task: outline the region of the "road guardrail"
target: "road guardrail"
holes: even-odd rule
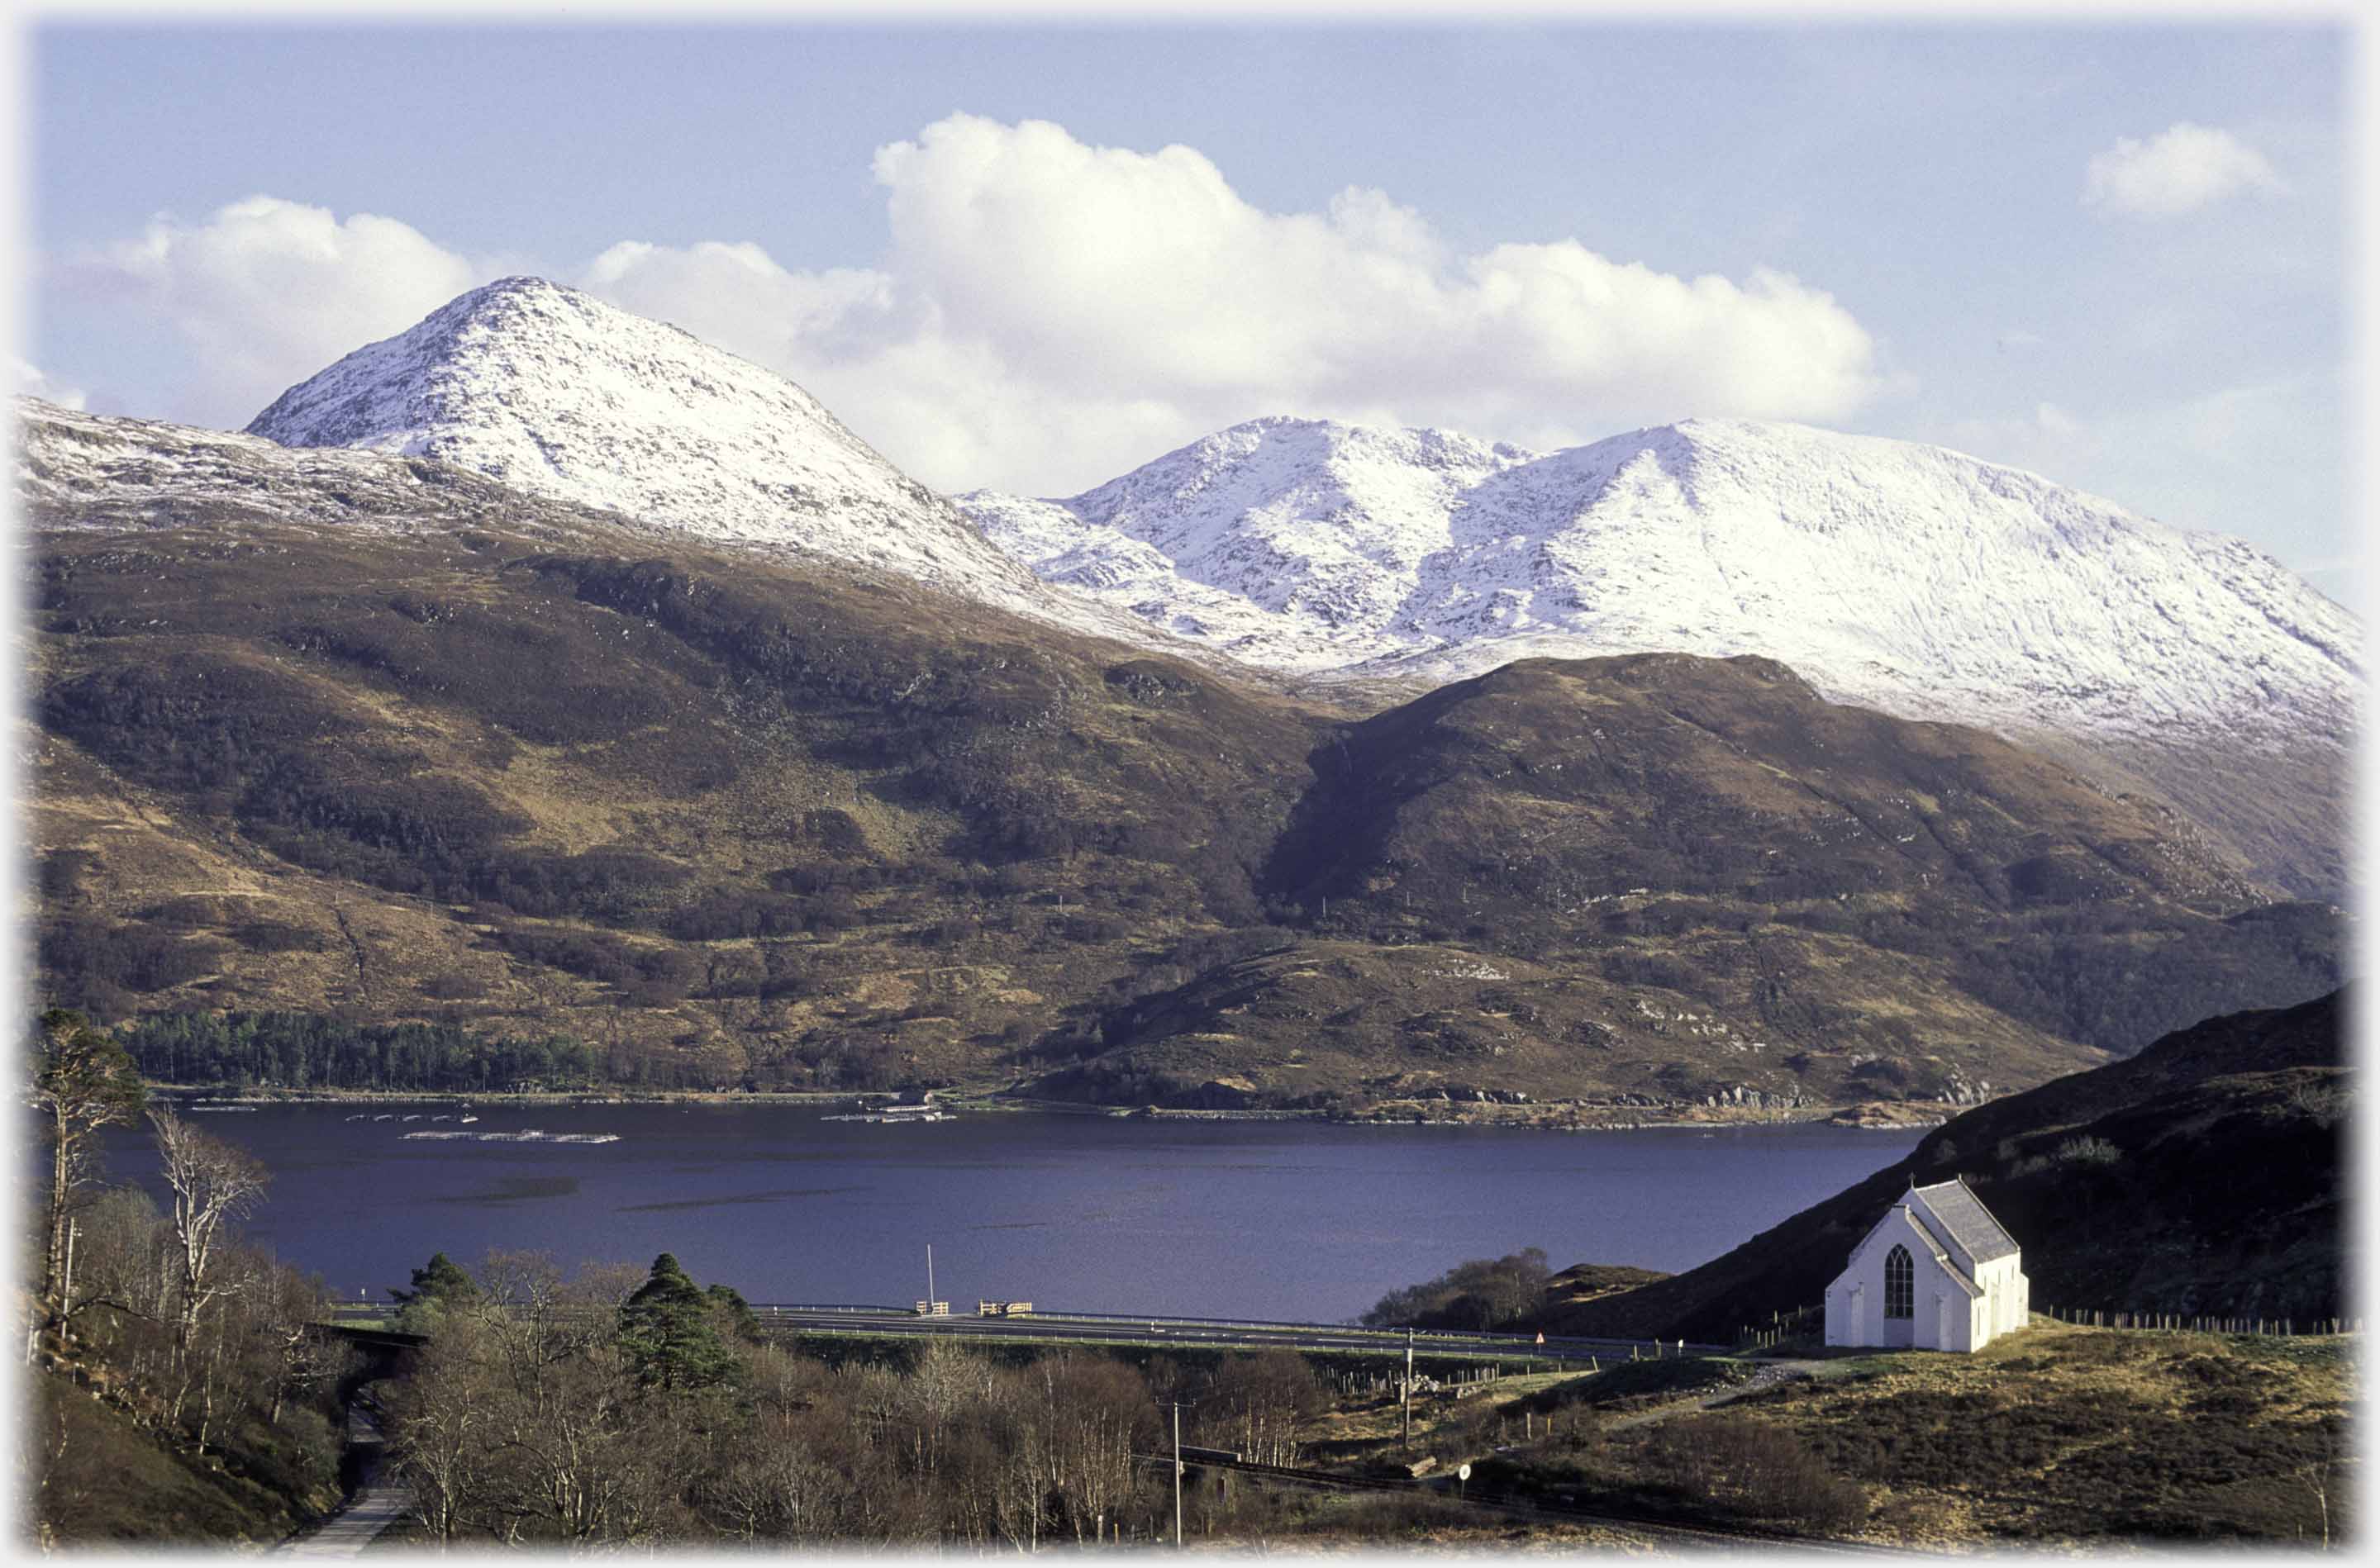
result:
[[[1015,1314],[1015,1321],[1060,1323],[1069,1321],[1120,1327],[1184,1328],[1372,1338],[1392,1345],[1403,1345],[1406,1330],[1346,1324],[1048,1309]],[[1524,1357],[1569,1349],[1585,1352],[1639,1347],[1671,1355],[1725,1353],[1727,1346],[1672,1339],[1545,1335],[1542,1344],[1535,1334],[1423,1330],[1413,1333],[1416,1349],[1431,1346],[1485,1346]],[[886,1314],[913,1319],[917,1314],[909,1307],[754,1305],[754,1311],[772,1314],[819,1313]]]

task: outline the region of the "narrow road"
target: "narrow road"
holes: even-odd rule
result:
[[[359,1555],[367,1545],[412,1509],[413,1498],[410,1489],[398,1483],[381,1484],[383,1442],[377,1418],[359,1403],[349,1408],[349,1442],[360,1459],[359,1489],[338,1512],[310,1531],[277,1548],[277,1554],[307,1559],[349,1560]]]

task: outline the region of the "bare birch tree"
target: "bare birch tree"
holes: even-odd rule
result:
[[[45,1320],[53,1327],[62,1326],[67,1305],[63,1297],[67,1225],[76,1190],[89,1181],[99,1131],[107,1126],[132,1122],[144,1103],[145,1093],[135,1064],[110,1036],[91,1027],[79,1014],[55,1008],[42,1015],[31,1061],[30,1104],[43,1120],[51,1155],[46,1247],[42,1286]]]
[[[149,1112],[165,1180],[173,1195],[171,1217],[179,1267],[176,1342],[176,1366],[185,1362],[202,1309],[225,1290],[214,1269],[220,1231],[225,1220],[243,1216],[262,1199],[270,1176],[263,1164],[243,1149],[189,1125],[161,1106]]]

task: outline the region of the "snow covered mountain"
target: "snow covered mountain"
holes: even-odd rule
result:
[[[2038,476],[1930,446],[1773,424],[1694,420],[1543,454],[1452,434],[1276,418],[1233,426],[1077,497],[1050,501],[979,492],[948,501],[904,476],[793,383],[682,332],[541,280],[514,277],[462,296],[399,336],[364,347],[283,395],[249,429],[289,448],[359,448],[703,538],[810,553],[897,574],[1075,630],[1240,662],[1348,690],[1374,679],[1410,692],[1524,657],[1664,651],[1781,659],[1828,696],[1906,717],[1978,724],[2088,765],[2117,787],[2147,783],[2227,837],[2261,872],[2299,891],[2332,894],[2345,886],[2343,775],[2362,681],[2360,625],[2244,542],[2172,529]]]
[[[902,474],[795,384],[680,331],[541,279],[514,276],[461,296],[398,336],[364,346],[281,395],[246,431],[289,447],[349,447],[442,460],[534,494],[619,513],[710,539],[786,546],[892,572],[1054,619],[1080,618],[932,491]]]
[[[2343,821],[2340,779],[2362,681],[2362,629],[2349,614],[2241,540],[2173,529],[2033,475],[1926,445],[1776,424],[1694,420],[1541,455],[1437,431],[1366,429],[1323,422],[1268,418],[1223,430],[1078,497],[1044,501],[978,492],[956,498],[990,537],[1047,578],[1126,608],[1150,624],[1257,664],[1333,680],[1391,675],[1442,682],[1522,657],[1651,651],[1765,655],[1790,664],[1826,695],[1908,717],[1979,724],[2024,739],[2088,749],[2217,822],[2266,869],[2302,887],[2325,885],[2267,838],[2324,836],[2306,817]],[[2309,778],[2311,795],[2285,808],[2293,824],[2257,824],[2256,771],[2277,762]]]

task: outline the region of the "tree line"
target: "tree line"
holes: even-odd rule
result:
[[[1497,1259],[1464,1260],[1431,1280],[1390,1292],[1358,1320],[1370,1327],[1409,1327],[1427,1330],[1492,1330],[1533,1314],[1540,1308],[1551,1272],[1544,1249],[1533,1247]]]
[[[1158,1539],[1172,1525],[1170,1479],[1135,1459],[1171,1441],[1170,1405],[1182,1401],[1184,1439],[1283,1464],[1297,1457],[1297,1428],[1324,1404],[1325,1392],[1302,1357],[1286,1352],[1232,1357],[1203,1369],[1160,1360],[1143,1369],[1113,1357],[1068,1347],[1015,1365],[940,1337],[880,1358],[830,1361],[768,1342],[732,1289],[699,1286],[668,1253],[644,1271],[592,1264],[567,1274],[545,1253],[494,1253],[474,1273],[434,1257],[400,1296],[400,1323],[431,1335],[412,1370],[386,1396],[392,1460],[414,1490],[424,1530],[442,1544],[570,1546],[748,1543],[1034,1550],[1039,1546]]]
[[[293,1089],[411,1090],[453,1092],[498,1092],[528,1080],[556,1090],[589,1086],[601,1068],[588,1044],[572,1037],[490,1035],[443,1022],[356,1023],[317,1014],[280,1012],[180,1013],[150,1014],[123,1026],[118,1038],[140,1071],[155,1081],[237,1088],[264,1085]]]

